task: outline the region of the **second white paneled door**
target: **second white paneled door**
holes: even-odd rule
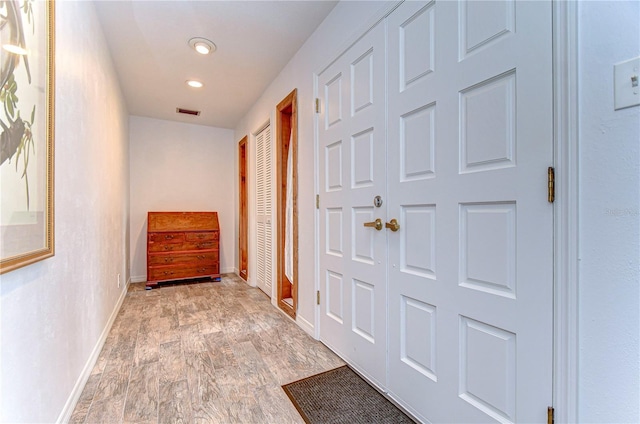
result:
[[[318,75],[318,92],[323,104],[318,121],[320,208],[320,339],[422,420],[433,422],[543,422],[552,403],[553,315],[553,208],[547,201],[547,168],[553,164],[551,29],[551,2],[540,1],[493,1],[405,2]],[[376,208],[374,198],[379,195],[384,203]],[[376,230],[376,218],[383,226]]]
[[[361,372],[380,385],[385,384],[386,338],[386,237],[384,231],[375,228],[375,222],[384,220],[383,209],[375,207],[372,203],[374,196],[384,194],[386,181],[385,138],[385,46],[385,34],[383,25],[378,25],[361,39],[334,63],[320,74],[318,86],[323,100],[319,124],[320,184],[321,188],[320,240],[322,253],[320,257],[320,282],[322,299],[321,326],[322,341],[348,360]]]

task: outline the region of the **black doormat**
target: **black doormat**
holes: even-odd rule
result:
[[[346,365],[338,368],[291,383],[282,386],[284,390],[306,423],[311,424],[365,423],[388,424],[415,423],[411,419]]]

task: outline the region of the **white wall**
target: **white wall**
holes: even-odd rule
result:
[[[132,116],[130,120],[131,224],[131,267],[132,281],[146,281],[146,253],[147,211],[217,211],[221,232],[220,253],[220,268],[223,273],[234,272],[234,253],[236,249],[236,238],[234,234],[235,198],[234,185],[237,178],[234,156],[235,148],[232,130]]]
[[[614,112],[613,99],[613,64],[640,56],[640,1],[579,2],[579,98],[580,118],[579,135],[580,164],[579,317],[579,422],[640,422],[640,314],[640,261],[640,106]]]
[[[129,178],[127,113],[102,33],[92,4],[87,2],[56,2],[56,109],[55,150],[55,257],[2,275],[0,287],[1,323],[0,335],[1,391],[0,422],[53,422],[58,419],[82,374],[127,285],[117,288],[117,273],[121,274],[125,282],[128,275],[127,259]]]
[[[315,225],[314,221],[315,207],[315,163],[314,152],[313,73],[318,71],[346,47],[345,41],[362,30],[368,18],[385,6],[387,2],[373,1],[340,2],[301,48],[236,127],[234,137],[236,142],[246,135],[250,135],[260,128],[269,119],[272,123],[272,134],[276,134],[275,121],[275,106],[296,87],[298,91],[298,181],[299,261],[298,265],[299,277],[298,304],[297,321],[306,331],[313,332],[315,296]],[[249,239],[249,281],[255,284],[255,241]],[[255,168],[255,140],[249,136],[249,171]],[[256,176],[249,174],[249,193],[252,193],[252,181]],[[250,217],[254,209],[253,200],[250,195]],[[235,254],[236,267],[239,260]]]

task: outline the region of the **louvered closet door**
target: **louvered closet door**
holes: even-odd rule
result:
[[[318,88],[322,105],[319,117],[320,195],[320,290],[321,294],[320,337],[322,341],[345,358],[360,371],[380,385],[385,385],[386,323],[386,279],[385,232],[363,224],[377,220],[385,221],[384,209],[374,207],[373,200],[376,195],[384,195],[386,180],[385,172],[384,59],[384,25],[379,25],[361,39],[318,77]]]
[[[399,220],[400,230],[389,233],[389,392],[423,419],[432,422],[544,422],[552,397],[552,209],[546,194],[546,170],[552,163],[551,3],[542,1],[441,1],[435,2],[405,2],[389,17],[388,146],[388,216]]]
[[[273,276],[272,209],[272,150],[270,126],[269,125],[256,136],[256,258],[257,262],[256,271],[256,282],[258,287],[271,297]]]

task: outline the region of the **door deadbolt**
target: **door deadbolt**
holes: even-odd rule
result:
[[[381,207],[383,203],[382,197],[378,195],[379,196],[375,196],[374,199],[373,203],[375,207]]]

